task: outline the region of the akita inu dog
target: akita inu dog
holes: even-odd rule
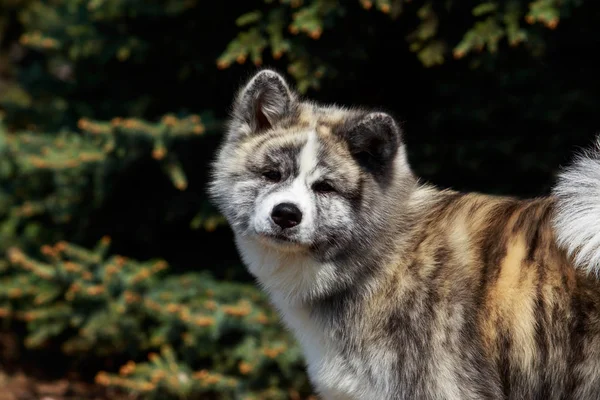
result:
[[[571,166],[562,172],[551,196],[526,200],[444,190],[420,182],[409,167],[401,129],[393,117],[380,111],[321,105],[301,99],[277,72],[262,69],[241,89],[235,101],[225,138],[214,163],[209,191],[212,199],[231,225],[242,260],[264,289],[303,348],[311,381],[323,399],[600,399],[600,284],[595,275],[600,269],[600,147],[578,157]]]

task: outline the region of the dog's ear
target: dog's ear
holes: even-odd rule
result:
[[[402,142],[402,132],[400,127],[392,116],[383,112],[370,112],[356,118],[348,122],[340,132],[348,144],[351,153],[359,165],[377,177],[385,175],[390,169],[392,163]]]
[[[255,74],[243,87],[238,94],[233,107],[233,120],[237,126],[238,133],[253,134],[263,132],[271,128],[279,121],[290,113],[296,101],[296,96],[292,91],[283,76],[272,70],[268,69],[264,69]]]

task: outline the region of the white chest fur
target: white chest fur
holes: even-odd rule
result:
[[[354,374],[338,350],[338,344],[328,336],[327,330],[311,317],[307,310],[284,304],[278,299],[274,298],[275,305],[280,311],[284,321],[301,345],[306,359],[309,377],[318,390],[323,399],[329,400],[354,399],[362,399],[371,398],[367,393],[372,391],[368,389],[368,382],[363,382],[362,378]]]
[[[307,368],[310,379],[324,400],[356,400],[382,398],[376,395],[374,388],[370,388],[364,377],[353,372],[339,350],[339,344],[331,336],[327,328],[323,326],[300,304],[302,299],[325,291],[333,282],[332,265],[317,262],[301,254],[279,252],[264,246],[254,240],[237,237],[236,242],[243,259],[251,273],[256,277],[263,288],[269,293],[274,306],[278,309],[285,324],[292,332],[302,347],[307,364]]]

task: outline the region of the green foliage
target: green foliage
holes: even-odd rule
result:
[[[0,316],[26,321],[28,333],[25,342],[26,347],[37,348],[58,340],[63,352],[74,357],[127,355],[143,362],[131,361],[122,366],[118,374],[100,372],[95,379],[98,383],[148,394],[153,398],[186,398],[208,393],[219,393],[222,398],[285,399],[290,393],[306,393],[308,388],[302,369],[302,356],[294,341],[279,328],[278,319],[260,291],[249,285],[216,281],[207,273],[162,276],[167,264],[163,260],[139,262],[117,255],[107,256],[110,238],[103,238],[92,251],[64,241],[41,249],[46,261],[37,261],[16,248],[9,249],[11,269],[0,283]]]
[[[73,128],[81,117],[107,120],[119,115],[130,117],[142,117],[159,99],[152,98],[142,85],[148,86],[148,81],[136,80],[136,76],[149,70],[145,63],[153,59],[156,39],[153,29],[163,29],[152,25],[157,23],[171,24],[183,15],[198,7],[197,2],[188,0],[174,0],[139,3],[117,0],[72,1],[68,0],[47,1],[43,0],[0,0],[0,7],[12,12],[13,19],[3,25],[5,30],[13,32],[12,42],[5,42],[4,51],[0,48],[0,66],[4,59],[21,64],[18,70],[12,69],[6,73],[14,78],[6,83],[7,87],[0,91],[0,107],[6,111],[7,122],[11,128],[25,128],[37,131],[55,131],[68,127]],[[181,65],[176,73],[183,78],[199,66],[192,61]],[[178,108],[170,107],[162,112],[180,112]],[[155,112],[149,118],[153,120],[158,116]],[[160,75],[151,79],[161,79]],[[3,26],[0,22],[0,33]]]
[[[199,115],[178,118],[173,115],[167,115],[155,123],[132,119],[116,118],[109,122],[91,121],[82,118],[78,124],[81,132],[63,131],[56,134],[47,134],[21,131],[17,134],[9,134],[0,124],[0,203],[0,252],[14,245],[39,247],[41,241],[63,238],[57,233],[71,224],[84,228],[85,217],[101,206],[112,186],[111,179],[130,164],[151,154],[177,189],[185,190],[187,186],[186,176],[175,153],[168,150],[177,142],[192,136],[202,135],[206,129]],[[54,235],[48,228],[59,229]]]
[[[436,2],[429,0],[416,1],[406,0],[381,0],[377,1],[363,0],[351,2],[341,2],[333,0],[322,0],[304,1],[300,0],[282,1],[276,4],[268,0],[263,1],[270,5],[267,12],[255,10],[241,16],[236,21],[238,26],[245,29],[230,43],[218,60],[218,67],[224,69],[236,62],[243,64],[248,58],[257,65],[261,65],[264,51],[269,49],[273,58],[278,59],[284,55],[288,56],[288,71],[297,81],[299,90],[304,93],[310,88],[320,88],[320,78],[334,71],[336,66],[325,60],[314,57],[307,49],[306,37],[316,40],[342,22],[345,16],[352,8],[360,6],[366,10],[374,8],[387,15],[394,21],[407,14],[415,13],[419,21],[416,27],[406,38],[410,48],[426,68],[443,64],[450,51],[456,59],[486,49],[491,53],[496,53],[502,39],[506,39],[512,47],[525,43],[533,53],[543,51],[543,42],[539,40],[537,31],[527,28],[527,24],[542,23],[546,28],[555,29],[558,25],[561,13],[579,5],[579,1],[542,0],[528,1],[511,0],[504,2],[477,2],[472,6],[471,13],[474,20],[462,14],[466,6],[457,1]],[[445,25],[454,24],[456,19],[473,20],[471,28],[465,24],[466,29],[461,40],[456,43],[450,42],[439,33],[445,31]]]

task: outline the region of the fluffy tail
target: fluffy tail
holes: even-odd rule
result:
[[[559,245],[564,248],[573,259],[577,267],[600,276],[600,136],[598,136],[595,147],[577,156],[572,165],[565,169],[559,174],[558,181],[552,192],[557,199],[557,207],[554,220],[554,225]]]

